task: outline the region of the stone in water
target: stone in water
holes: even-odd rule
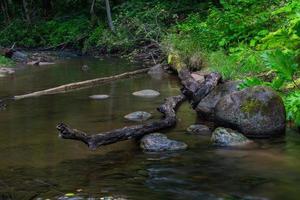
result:
[[[143,137],[141,140],[140,147],[145,151],[151,152],[155,152],[170,151],[183,150],[187,148],[187,145],[184,143],[179,141],[168,139],[164,134],[158,133],[153,133]]]
[[[125,119],[133,121],[145,121],[149,119],[152,115],[150,113],[142,111],[136,111],[138,112],[134,112],[129,114],[123,117],[125,118]]]
[[[109,95],[102,94],[100,95],[92,95],[88,98],[96,100],[101,100],[109,98]]]
[[[138,91],[133,93],[134,96],[145,97],[155,97],[160,95],[161,94],[157,91],[149,89],[144,90]]]

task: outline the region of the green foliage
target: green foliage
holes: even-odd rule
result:
[[[246,78],[242,84],[240,86],[243,90],[243,88],[257,85],[266,85],[271,87],[276,90],[278,90],[282,87],[284,83],[294,81],[294,77],[296,72],[299,71],[299,65],[296,63],[294,54],[290,53],[285,53],[279,50],[274,50],[276,51],[271,51],[263,52],[261,56],[263,61],[265,65],[271,72],[275,72],[276,75],[272,82],[265,82],[255,77],[251,78]]]
[[[82,16],[79,16],[79,17],[62,21],[60,20],[52,20],[42,24],[39,26],[37,31],[40,35],[41,36],[41,40],[40,45],[45,45],[54,46],[59,44],[64,43],[74,42],[83,37],[88,33],[89,27],[89,23],[88,19]]]
[[[297,0],[293,0],[288,3],[284,6],[279,8],[271,13],[273,17],[283,18],[282,22],[278,28],[271,32],[261,39],[261,44],[257,47],[262,50],[267,49],[277,49],[297,51],[297,54],[299,54],[300,40],[300,2]]]
[[[14,62],[9,59],[5,57],[1,56],[0,57],[0,67],[8,67],[13,66],[14,63],[12,63]]]
[[[18,46],[29,47],[52,46],[57,45],[61,43],[66,43],[76,41],[83,36],[88,33],[89,27],[89,23],[88,19],[82,16],[78,16],[78,17],[70,19],[58,20],[52,20],[45,22],[41,22],[30,27],[20,20],[16,20],[6,28],[0,32],[0,44],[5,46],[9,46],[15,42]]]
[[[297,90],[287,95],[284,99],[285,106],[287,113],[287,119],[289,120],[293,120],[298,127],[300,127],[300,90]]]
[[[266,66],[276,73],[276,75],[275,79],[273,79],[271,86],[276,89],[278,89],[282,86],[284,82],[289,81],[293,81],[295,72],[296,72],[298,68],[298,64],[295,61],[295,56],[291,53],[283,53],[283,52],[279,50],[274,50],[276,51],[266,52],[261,55]]]
[[[252,87],[260,85],[265,85],[265,82],[260,79],[256,77],[252,77],[254,78],[246,78],[243,82],[238,85],[238,89],[242,90],[243,89],[250,87]]]

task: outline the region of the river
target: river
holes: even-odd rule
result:
[[[123,116],[129,113],[140,110],[149,112],[153,114],[152,120],[159,119],[162,115],[155,110],[166,97],[180,93],[180,85],[175,75],[165,75],[161,78],[151,77],[145,74],[129,79],[120,80],[95,87],[76,91],[68,93],[25,99],[9,103],[7,109],[0,112],[0,199],[77,199],[142,199],[146,200],[159,199],[222,199],[226,200],[247,199],[298,200],[300,195],[299,185],[300,181],[300,134],[288,127],[285,137],[268,140],[257,140],[258,145],[250,149],[231,149],[217,148],[211,145],[209,138],[186,134],[185,129],[190,125],[197,122],[197,116],[188,103],[184,103],[178,110],[178,123],[176,127],[166,131],[168,137],[186,142],[189,147],[186,151],[169,153],[149,154],[143,153],[139,148],[137,141],[126,141],[102,147],[92,152],[83,144],[75,141],[59,139],[55,126],[60,122],[64,122],[74,127],[92,133],[105,131],[134,124],[125,120]],[[134,64],[125,60],[113,58],[101,59],[82,57],[58,61],[55,65],[43,66],[29,66],[19,70],[13,76],[0,79],[0,96],[10,96],[31,92],[72,82],[113,75],[140,68],[138,64]],[[144,89],[154,89],[162,93],[159,97],[148,99],[133,96],[132,92]],[[95,94],[106,94],[111,95],[109,99],[98,101],[92,100],[88,97]],[[83,64],[87,64],[90,69],[87,73],[80,70]]]

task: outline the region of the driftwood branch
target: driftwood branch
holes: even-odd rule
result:
[[[147,68],[143,69],[137,70],[130,72],[128,72],[117,75],[89,80],[78,82],[67,84],[52,88],[27,94],[23,95],[18,95],[13,97],[14,100],[18,100],[26,98],[36,97],[44,95],[47,95],[61,93],[67,92],[84,88],[92,87],[99,84],[104,83],[110,82],[118,79],[122,79],[131,77],[135,75],[146,73],[151,68]]]
[[[164,116],[162,120],[147,123],[142,125],[138,125],[126,127],[114,130],[93,135],[89,135],[82,131],[70,128],[70,127],[62,123],[56,126],[59,132],[59,136],[64,139],[69,139],[76,140],[80,141],[84,143],[91,149],[95,149],[100,146],[115,143],[117,142],[134,138],[139,138],[145,135],[145,134],[152,133],[159,130],[168,128],[173,127],[176,123],[176,114],[175,109],[179,103],[181,103],[186,98],[182,95],[170,97],[165,100],[165,103],[158,107],[158,111],[162,113]]]

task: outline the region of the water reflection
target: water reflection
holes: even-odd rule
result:
[[[185,134],[185,128],[196,122],[197,118],[188,103],[183,103],[178,112],[178,125],[174,128],[167,131],[169,138],[183,141],[189,145],[189,150],[172,153],[146,154],[139,150],[137,141],[126,141],[111,145],[102,147],[96,151],[89,151],[83,144],[72,141],[62,140],[57,137],[56,124],[63,121],[77,128],[90,132],[99,132],[130,125],[135,123],[124,120],[123,116],[134,111],[141,110],[153,113],[153,120],[158,119],[162,116],[155,110],[167,96],[179,94],[179,85],[175,76],[168,75],[161,79],[152,79],[148,74],[127,80],[122,80],[92,88],[69,93],[22,100],[9,105],[7,109],[0,112],[0,199],[59,199],[146,199],[273,199],[277,200],[286,199],[298,199],[300,192],[298,188],[300,180],[300,162],[298,158],[300,153],[300,136],[295,130],[288,130],[286,136],[269,141],[257,141],[258,145],[250,149],[222,149],[211,146],[209,138]],[[117,73],[139,67],[124,62],[107,60],[102,61],[70,59],[50,68],[24,70],[17,73],[15,80],[1,79],[0,92],[6,95],[11,95],[15,93],[22,93],[28,89],[35,90],[67,81],[75,81],[92,77]],[[160,92],[161,96],[151,99],[145,99],[133,96],[131,93],[142,89],[154,89]],[[85,62],[91,67],[95,66],[94,72],[86,76],[79,73],[77,68]],[[111,98],[101,101],[93,101],[87,97],[94,94],[108,94]]]

